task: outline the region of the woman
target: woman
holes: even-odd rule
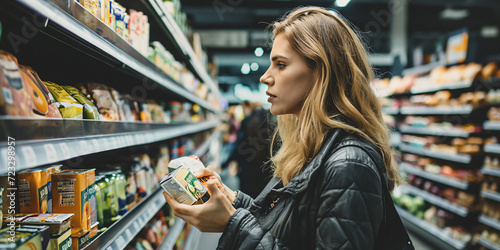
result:
[[[196,177],[211,176],[208,185],[211,199],[203,205],[189,206],[178,203],[165,193],[165,197],[176,215],[204,232],[223,232],[219,242],[220,249],[387,249],[389,244],[398,243],[395,248],[413,247],[395,212],[388,191],[401,182],[397,166],[393,160],[386,127],[383,122],[379,103],[370,86],[373,76],[366,52],[355,32],[337,15],[324,9],[316,7],[306,7],[294,10],[273,26],[274,41],[271,53],[271,65],[260,81],[267,85],[271,110],[278,120],[273,142],[279,144],[279,149],[273,156],[274,177],[255,200],[240,192],[236,193],[221,184],[220,180],[210,167],[196,173]],[[398,225],[397,230],[390,226],[395,220]]]

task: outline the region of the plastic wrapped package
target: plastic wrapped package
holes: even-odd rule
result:
[[[62,86],[71,96],[81,104],[83,105],[83,118],[86,119],[93,119],[98,120],[99,118],[99,113],[97,108],[94,103],[90,100],[82,93],[76,88],[72,86],[64,85],[66,86]]]
[[[87,83],[87,90],[91,97],[94,101],[99,111],[100,118],[104,120],[119,121],[120,117],[118,110],[118,106],[115,102],[110,92],[106,86],[102,84],[96,83]]]
[[[44,81],[44,83],[55,98],[56,103],[63,118],[83,119],[83,106],[67,92],[64,88],[57,84],[49,81]]]
[[[27,66],[19,65],[23,78],[23,82],[24,82],[28,92],[29,92],[33,102],[33,110],[35,115],[39,115],[45,117],[58,118],[62,118],[61,114],[55,102],[54,98],[47,87],[42,81],[36,72],[31,68]]]
[[[34,115],[32,110],[33,102],[27,89],[23,81],[16,57],[7,52],[0,50],[0,89],[1,87],[0,96],[0,112],[1,114],[17,116],[25,116],[29,117]]]

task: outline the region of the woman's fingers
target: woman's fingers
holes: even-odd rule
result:
[[[163,194],[168,204],[169,204],[173,211],[175,215],[184,219],[183,216],[189,215],[192,214],[192,206],[180,203],[168,194],[169,193],[163,192]]]

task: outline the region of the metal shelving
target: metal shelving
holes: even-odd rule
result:
[[[431,173],[420,169],[410,164],[406,163],[400,163],[399,166],[402,170],[410,174],[416,175],[430,180],[450,186],[461,189],[462,190],[467,190],[469,187],[469,182],[461,181],[450,177],[444,176],[440,174]]]
[[[400,113],[406,115],[467,115],[471,114],[474,109],[471,105],[460,105],[456,106],[437,106],[433,107],[429,106],[408,106],[400,108]]]
[[[481,173],[485,175],[496,176],[496,177],[500,177],[500,169],[498,168],[492,168],[484,166],[483,167],[481,170]]]
[[[160,250],[172,250],[175,245],[177,239],[181,233],[185,225],[185,223],[182,219],[178,218],[175,218],[175,220],[174,225],[170,228],[168,233],[162,243],[158,248]]]
[[[500,154],[500,144],[496,144],[497,143],[493,144],[488,144],[484,145],[484,148],[483,149],[485,153],[489,153]]]
[[[422,127],[418,127],[406,125],[403,125],[399,127],[399,131],[402,133],[414,134],[425,135],[438,136],[455,137],[468,138],[471,134],[471,133],[464,130],[462,130],[451,128],[438,128]]]
[[[478,218],[478,220],[479,222],[491,227],[497,230],[500,230],[500,221],[499,221],[495,219],[484,215],[480,215]]]
[[[440,159],[454,162],[467,164],[471,163],[472,159],[472,156],[467,154],[452,154],[444,153],[423,148],[419,148],[407,145],[408,144],[401,143],[399,146],[400,150],[404,152],[415,154],[428,157]]]
[[[408,193],[421,197],[428,202],[445,209],[458,215],[463,217],[467,217],[469,215],[470,211],[466,208],[462,206],[452,203],[440,197],[415,187],[408,185],[403,185],[405,186],[401,186],[401,190]]]
[[[481,196],[494,201],[499,202],[500,202],[500,193],[485,190],[481,190],[480,195]]]

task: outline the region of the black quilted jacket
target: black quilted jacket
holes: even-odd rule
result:
[[[374,163],[365,150],[374,145],[359,137],[338,129],[330,132],[321,149],[314,159],[294,178],[284,187],[279,179],[273,178],[259,196],[254,200],[240,192],[235,203],[237,210],[230,219],[219,241],[218,249],[359,249],[372,249],[384,216],[381,181],[379,174]]]

